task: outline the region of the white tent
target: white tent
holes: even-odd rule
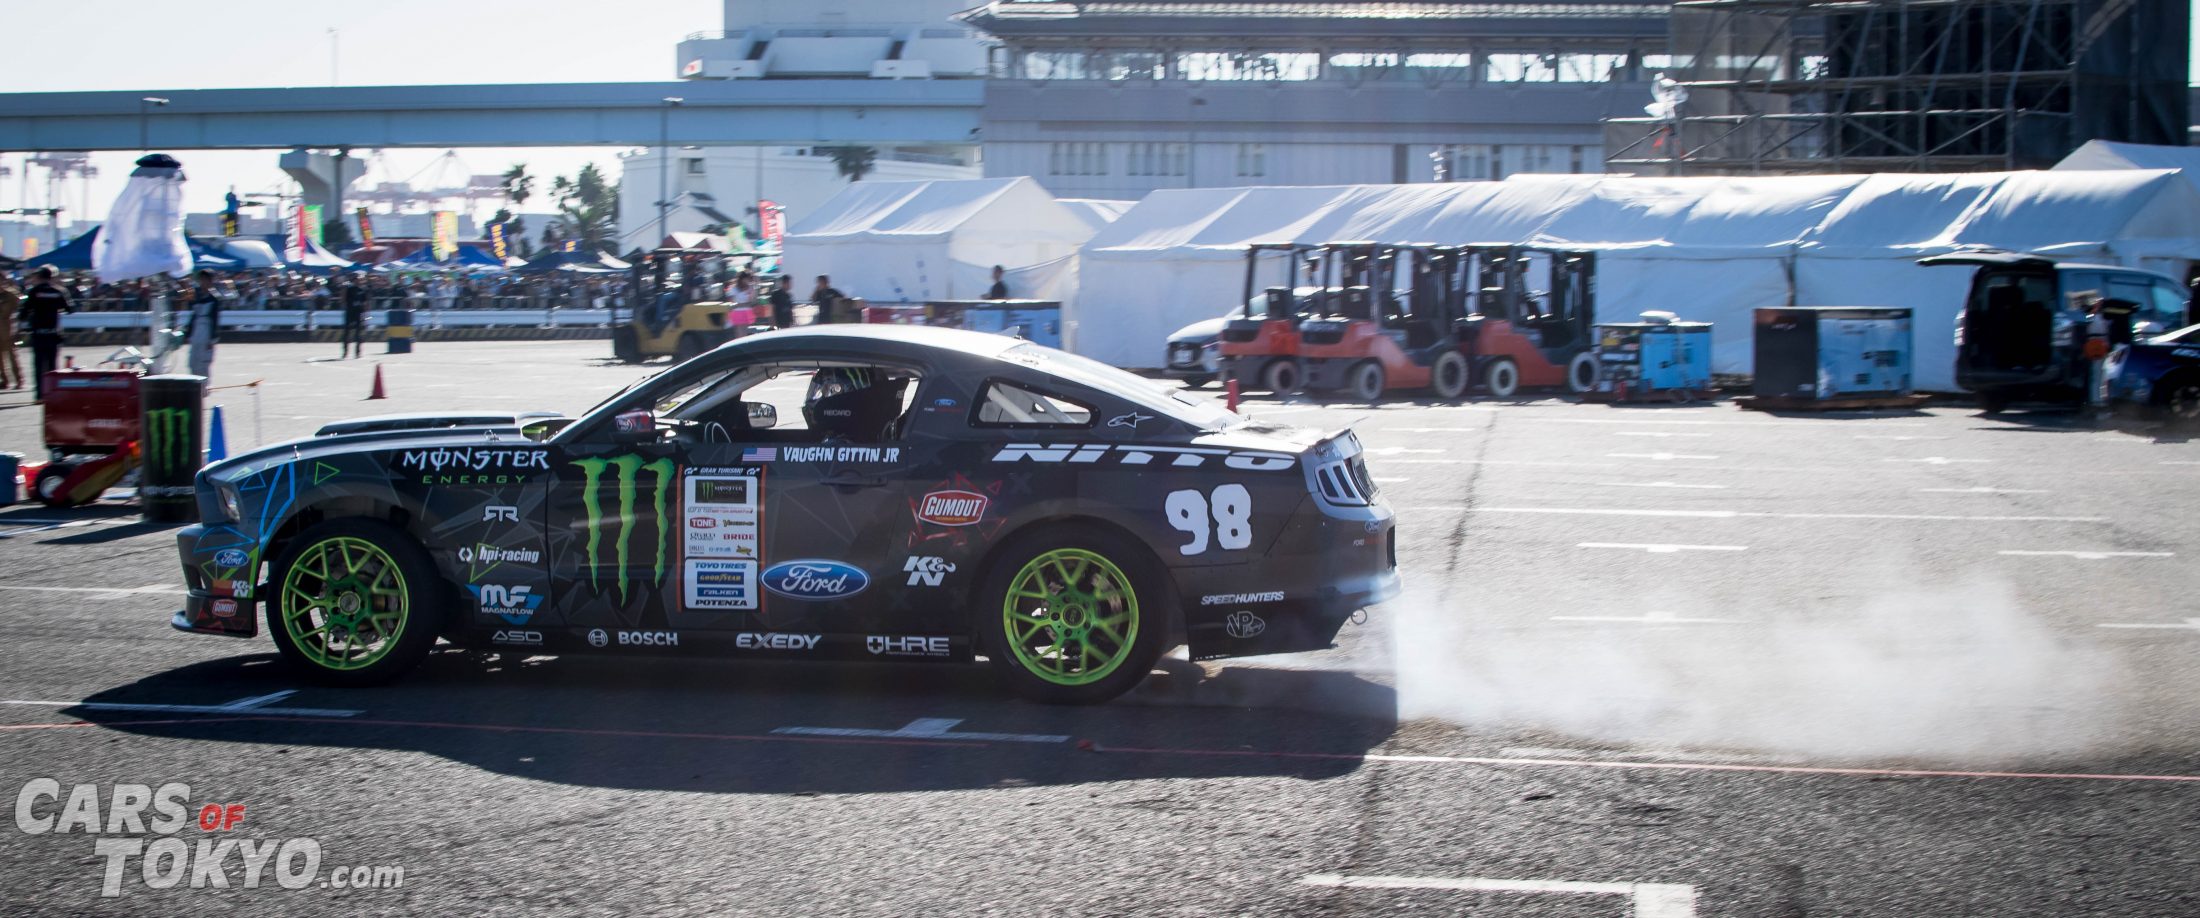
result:
[[[1090,226],[1096,230],[1113,222],[1135,205],[1135,201],[1093,199],[1062,198],[1057,201],[1086,221]]]
[[[782,262],[790,276],[830,275],[837,290],[878,303],[980,298],[991,285],[990,268],[1003,265],[1012,296],[1025,299],[1072,299],[1077,289],[1077,251],[1093,234],[1093,226],[1028,177],[924,182],[854,182],[797,225],[785,238]]]

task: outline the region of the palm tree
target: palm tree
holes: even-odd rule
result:
[[[866,146],[835,146],[824,148],[834,161],[839,174],[852,182],[858,181],[874,170],[878,152],[877,148]]]
[[[535,180],[528,172],[525,163],[512,165],[502,176],[504,195],[515,207],[523,205],[531,197]]]
[[[558,177],[553,180],[551,192],[557,203],[564,237],[579,240],[582,248],[591,252],[604,251],[616,234],[618,199],[616,189],[605,180],[596,166],[588,164],[573,178]]]

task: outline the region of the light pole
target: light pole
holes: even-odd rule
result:
[[[1196,169],[1197,145],[1199,113],[1198,108],[1205,106],[1208,101],[1193,94],[1189,100],[1187,128],[1188,132],[1187,155],[1187,188],[1197,188]]]
[[[140,99],[140,149],[149,152],[149,113],[151,108],[167,106],[171,101],[167,98],[147,96]]]
[[[656,232],[661,236],[668,232],[668,223],[670,202],[669,181],[671,166],[671,152],[669,144],[669,118],[671,110],[685,103],[683,97],[664,97],[661,111],[660,154],[660,194],[657,202],[658,214]]]

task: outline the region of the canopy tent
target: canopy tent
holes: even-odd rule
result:
[[[828,274],[837,290],[876,302],[976,299],[988,292],[991,267],[1004,266],[1010,291],[1018,299],[1071,300],[1078,287],[1077,252],[1093,235],[1093,227],[1033,180],[1019,177],[993,179],[852,183],[791,229],[782,244],[784,262],[804,277]]]
[[[596,274],[622,272],[631,268],[630,264],[607,253],[590,253],[578,251],[550,251],[512,270],[516,274],[530,275],[564,271],[569,273]]]
[[[26,261],[24,267],[33,270],[49,266],[57,271],[89,271],[93,269],[92,253],[99,231],[96,227],[55,249]]]
[[[304,242],[303,251],[294,260],[288,246],[290,239],[286,234],[276,233],[261,237],[270,250],[282,258],[282,266],[287,269],[297,271],[326,272],[351,268],[353,263],[309,240]]]
[[[210,270],[226,272],[246,270],[251,267],[242,260],[228,254],[223,246],[201,239],[187,237],[187,247],[193,259],[194,270]]]
[[[277,252],[264,241],[253,239],[225,238],[221,242],[219,248],[221,254],[241,262],[244,269],[273,269],[281,266],[281,260]]]
[[[1137,202],[1115,200],[1063,198],[1057,201],[1085,221],[1090,226],[1096,230],[1113,222],[1130,209]]]
[[[2137,169],[2144,170],[2168,169],[2185,171],[2185,180],[2200,183],[2200,148],[2181,146],[2167,146],[2092,140],[2082,145],[2055,165],[2051,171],[2104,171]]]

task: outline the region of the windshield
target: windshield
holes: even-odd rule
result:
[[[1246,419],[1226,410],[1212,400],[1189,395],[1104,363],[1034,344],[1023,344],[1003,352],[1001,358],[1032,366],[1137,403],[1162,415],[1205,430],[1220,430]]]

